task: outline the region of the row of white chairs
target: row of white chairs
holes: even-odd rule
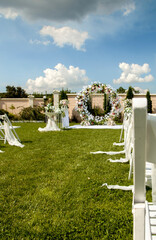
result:
[[[134,125],[133,123],[134,145],[134,153],[133,157],[134,167],[133,180],[134,184],[133,203],[133,240],[152,240],[156,239],[156,146],[156,114],[147,114],[147,99],[137,98],[133,100],[133,119]],[[151,164],[152,168],[151,174],[152,182],[152,202],[149,203],[146,199],[146,171],[147,173],[146,166],[147,163]]]
[[[123,123],[123,127],[121,133],[119,143],[115,143],[113,145],[124,146],[124,151],[114,152],[103,152],[105,151],[91,152],[95,154],[104,153],[110,155],[125,153],[125,158],[118,159],[114,160],[110,159],[111,162],[125,162],[129,161],[130,165],[129,178],[133,175],[133,186],[128,186],[108,185],[105,183],[101,186],[107,186],[107,188],[112,189],[132,190],[133,194],[133,206],[132,210],[133,214],[133,240],[152,240],[156,239],[156,146],[156,114],[147,114],[147,99],[139,98],[134,98],[132,102],[132,113],[125,114]],[[152,187],[152,201],[150,204],[146,199],[146,186]],[[121,142],[123,133],[124,133],[124,142]]]

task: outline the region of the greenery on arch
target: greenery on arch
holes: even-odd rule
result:
[[[118,118],[119,118],[121,111],[121,107],[120,100],[116,92],[111,86],[101,83],[94,82],[92,85],[89,85],[83,88],[79,93],[76,98],[77,100],[77,109],[80,114],[80,116],[82,120],[81,124],[83,125],[87,125],[98,124],[98,125],[105,124],[109,124],[114,125],[115,123],[114,121]],[[90,102],[91,96],[92,93],[103,93],[104,95],[104,101],[106,101],[106,97],[110,100],[106,102],[112,106],[110,107],[109,105],[109,110],[105,115],[101,116],[95,116],[91,113],[89,108],[88,107],[88,102]],[[104,109],[105,107],[108,104],[105,104]]]

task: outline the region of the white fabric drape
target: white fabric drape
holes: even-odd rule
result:
[[[65,117],[62,117],[62,127],[64,128],[68,128],[69,126],[69,119],[68,108],[66,107],[62,108],[64,109]]]
[[[24,146],[24,145],[20,143],[14,135],[10,127],[8,122],[4,121],[4,125],[5,139],[5,143],[6,141],[10,144],[8,145],[11,145],[17,146],[23,148]]]
[[[38,131],[42,132],[53,131],[60,131],[60,130],[53,118],[48,118],[48,121],[46,127],[42,128],[38,128]]]

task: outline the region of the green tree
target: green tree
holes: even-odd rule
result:
[[[22,87],[17,87],[11,86],[7,85],[9,86],[6,86],[6,92],[4,96],[4,97],[9,98],[24,98],[28,96],[24,89],[20,88]]]
[[[60,100],[64,99],[68,99],[67,93],[71,93],[71,91],[67,89],[67,90],[62,89],[60,92]]]
[[[26,98],[27,96],[26,92],[25,91],[25,90],[20,87],[17,87],[16,90],[16,94],[17,98]]]
[[[149,91],[148,90],[146,94],[147,102],[147,111],[148,113],[152,113],[152,103],[151,96]]]
[[[10,85],[6,86],[6,92],[5,97],[9,98],[13,98],[16,97],[16,88],[13,86],[8,86]]]
[[[133,88],[130,86],[128,89],[126,96],[126,99],[132,99],[134,96],[133,92]]]
[[[141,93],[140,92],[139,90],[134,90],[136,89],[132,88],[133,92],[137,94]]]
[[[117,89],[117,93],[125,93],[126,90],[122,87],[120,87]]]

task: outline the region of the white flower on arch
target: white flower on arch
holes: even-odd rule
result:
[[[79,93],[76,98],[77,102],[77,106],[76,107],[79,113],[82,120],[81,124],[84,125],[90,125],[94,122],[93,121],[97,124],[102,124],[110,119],[113,121],[116,118],[114,117],[118,117],[121,110],[120,100],[115,90],[110,86],[105,84],[95,82],[91,85],[85,86]],[[104,116],[95,116],[95,117],[90,113],[88,109],[87,102],[89,101],[90,95],[90,94],[94,93],[103,93],[109,94],[111,106],[111,110],[110,113],[109,113]]]

